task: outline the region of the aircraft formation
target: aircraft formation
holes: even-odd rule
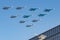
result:
[[[48,12],[48,13],[54,9],[47,8],[42,11],[44,12]],[[33,11],[33,12],[41,8],[31,8],[27,11]],[[43,17],[48,14],[39,14],[36,16],[41,17]],[[31,22],[35,23],[36,22],[41,21],[37,19],[33,19]],[[6,6],[1,9],[6,10],[7,10],[11,8],[12,7],[8,7]],[[23,15],[22,18],[28,18],[32,15]],[[24,8],[25,7],[16,7],[16,10],[20,10]],[[11,20],[12,18],[16,18],[18,16],[12,15],[10,16]],[[26,27],[32,27],[33,25],[34,24],[30,24],[26,25]],[[25,20],[20,20],[19,23],[23,23],[22,24],[26,22]]]

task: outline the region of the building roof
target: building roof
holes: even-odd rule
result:
[[[51,29],[49,29],[49,30],[38,35],[34,37],[33,37],[30,39],[28,40],[35,40],[40,39],[38,37],[42,35],[48,36],[46,37],[48,38],[53,35],[59,33],[60,33],[60,25],[59,25]]]

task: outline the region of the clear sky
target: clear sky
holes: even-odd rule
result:
[[[60,0],[0,0],[0,40],[26,40],[30,39],[30,38],[35,36],[39,34],[52,28],[60,24]],[[52,8],[53,10],[51,12],[47,13],[44,12],[43,10],[47,8]],[[41,8],[39,9],[34,12],[30,12],[29,9],[30,8]],[[31,17],[26,19],[22,18],[23,15],[28,15],[26,14],[31,15],[33,15]],[[37,15],[41,13],[42,13],[48,14],[46,16],[42,17],[38,17]],[[2,8],[6,6],[10,6],[11,8],[8,10],[3,10]],[[34,23],[33,23],[30,21],[34,19],[37,19],[41,21]],[[20,6],[25,7],[21,10],[16,10],[16,6],[17,7]],[[27,22],[23,24],[19,23],[20,19],[21,20],[25,20]],[[13,15],[17,15],[17,18],[11,19],[10,16]],[[33,24],[33,26],[28,28],[28,27],[25,26],[29,24]]]

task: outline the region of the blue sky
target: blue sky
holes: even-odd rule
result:
[[[59,3],[60,5],[60,0],[0,0],[0,40],[26,40],[30,39],[30,38],[35,36],[39,34],[52,28],[60,24],[60,7]],[[52,8],[53,10],[51,12],[47,13],[43,12],[44,8],[45,10],[47,8]],[[28,8],[41,8],[39,9],[34,12],[27,11],[30,9]],[[26,19],[22,18],[23,15],[27,15],[25,14],[32,15],[30,18]],[[46,16],[42,17],[38,17],[37,15],[41,13],[43,13],[48,14]],[[5,6],[9,6],[12,7],[8,10],[5,10],[1,9]],[[34,23],[33,23],[30,21],[34,19],[38,19],[41,21]],[[17,7],[20,6],[24,7],[24,9],[20,10],[16,10],[15,8]],[[17,15],[18,17],[14,19],[11,19],[10,16],[12,15]],[[21,24],[19,22],[20,20],[24,20],[27,22],[23,24]],[[33,26],[29,28],[26,27],[27,24],[33,24]]]

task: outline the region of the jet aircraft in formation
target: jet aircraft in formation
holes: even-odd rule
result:
[[[33,20],[31,21],[33,22],[37,22],[39,21],[35,19]]]
[[[16,18],[18,16],[12,16],[9,18]]]
[[[39,8],[30,8],[29,11],[35,11]]]
[[[35,11],[40,8],[30,8],[29,11]],[[12,7],[8,7],[6,6],[2,8],[5,10],[7,10]],[[45,9],[44,12],[49,12],[53,9]],[[19,10],[25,7],[16,7],[17,10]]]
[[[49,12],[53,9],[45,9],[44,12]]]
[[[4,10],[8,10],[10,7],[3,7]]]
[[[18,23],[26,23],[24,22],[26,21],[22,20]]]
[[[29,15],[24,15],[23,18],[29,18],[31,16]]]
[[[26,25],[26,27],[31,27],[33,25]]]
[[[48,14],[40,14],[37,16],[41,17],[46,15]]]
[[[35,11],[40,8],[30,8],[29,11]],[[38,14],[39,17],[43,17],[44,16],[48,14]],[[44,12],[49,12],[53,9],[45,9]],[[24,15],[23,18],[28,18],[32,15]],[[5,10],[7,10],[12,7],[6,7],[8,6],[2,8]],[[32,22],[38,22],[40,20],[34,19],[33,18]],[[20,10],[25,7],[16,7],[17,10]],[[25,23],[27,21],[22,20],[20,21],[18,22],[20,23]],[[14,18],[18,17],[13,15],[11,16],[10,17],[10,18]],[[31,27],[33,25],[26,25],[26,27]]]
[[[18,7],[15,9],[20,10],[24,7]]]

